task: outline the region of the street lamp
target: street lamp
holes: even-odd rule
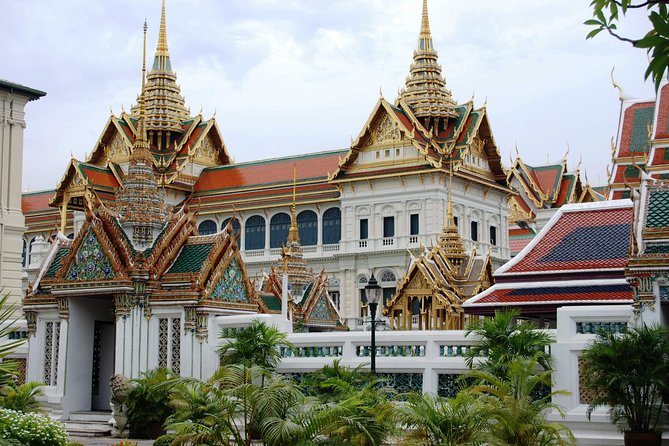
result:
[[[363,305],[365,300],[366,300],[369,305],[371,317],[371,372],[375,374],[376,372],[376,366],[375,362],[376,358],[375,330],[376,326],[376,310],[382,294],[381,289],[373,273],[372,274],[365,288],[365,299],[363,299]]]

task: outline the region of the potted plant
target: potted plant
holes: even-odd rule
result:
[[[594,409],[601,406],[608,406],[611,419],[624,433],[626,446],[644,445],[649,446],[661,444],[661,432],[657,432],[656,428],[662,412],[663,396],[668,391],[669,363],[669,332],[666,327],[644,325],[632,328],[621,334],[610,332],[599,332],[596,339],[583,351],[581,357],[584,361],[582,370],[585,386],[593,391],[594,397],[587,411],[589,419]]]

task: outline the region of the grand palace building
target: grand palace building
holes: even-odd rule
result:
[[[518,155],[508,167],[503,166],[485,105],[455,101],[446,83],[431,34],[427,0],[423,4],[417,45],[411,58],[405,84],[393,100],[380,96],[349,148],[235,164],[235,147],[227,147],[215,116],[192,115],[178,84],[168,48],[166,6],[163,0],[155,54],[147,59],[145,24],[143,67],[136,75],[140,93],[130,111],[110,115],[86,160],[63,160],[64,174],[54,190],[22,194],[24,313],[29,344],[27,378],[45,383],[45,405],[52,415],[66,418],[73,411],[109,410],[111,376],[116,373],[133,378],[154,367],[166,367],[184,376],[207,378],[217,366],[219,336],[258,317],[294,334],[309,359],[354,358],[346,365],[361,365],[369,355],[365,333],[345,333],[366,328],[369,317],[363,299],[365,287],[373,276],[384,291],[379,313],[385,323],[379,369],[412,379],[426,392],[455,383],[453,363],[462,367],[463,331],[468,318],[486,316],[511,305],[565,339],[562,375],[567,382],[578,371],[578,353],[596,325],[627,324],[632,314],[665,323],[669,293],[669,84],[664,83],[652,101],[621,100],[621,126],[611,152],[613,167],[607,187],[597,188],[581,180],[580,166],[567,166],[567,159],[543,166],[529,166]],[[22,218],[16,209],[9,257],[19,264]],[[318,365],[288,358],[285,373],[306,373]],[[582,409],[585,399],[570,383],[574,396],[565,407]],[[27,99],[36,99],[42,92],[30,91]]]

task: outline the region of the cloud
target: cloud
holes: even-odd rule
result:
[[[421,10],[419,1],[391,0],[337,0],[317,3],[312,0],[167,0],[168,39],[173,62],[186,101],[195,115],[202,108],[206,117],[215,113],[228,148],[237,161],[251,160],[346,147],[363,126],[381,91],[391,101],[406,77],[418,36]],[[431,30],[448,85],[457,99],[464,102],[474,93],[477,106],[487,102],[493,132],[506,162],[516,144],[529,164],[559,159],[570,143],[570,167],[582,156],[591,181],[603,176],[610,156],[609,139],[617,132],[618,102],[608,76],[614,64],[618,80],[632,95],[652,96],[652,88],[642,80],[646,62],[644,53],[605,36],[585,42],[586,27],[580,24],[591,15],[587,3],[556,0],[529,2],[524,0],[461,2],[431,0],[430,9]],[[3,74],[10,80],[46,90],[48,96],[28,106],[25,139],[24,189],[53,188],[58,182],[72,153],[80,159],[93,148],[112,109],[118,115],[122,103],[127,111],[139,93],[143,19],[149,18],[148,52],[152,55],[158,32],[159,2],[124,0],[109,2],[35,0],[4,5],[9,25],[0,29],[5,59],[15,61]],[[637,16],[624,25],[626,32],[636,35],[645,29],[645,19]]]

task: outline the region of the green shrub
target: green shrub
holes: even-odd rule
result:
[[[0,446],[24,446],[22,443],[17,440],[11,439],[0,439]]]
[[[86,446],[82,443],[78,442],[71,442],[66,444],[68,445],[66,446]]]
[[[0,438],[17,440],[22,444],[26,446],[66,446],[68,440],[68,436],[61,423],[46,416],[34,413],[23,413],[7,409],[0,409]]]
[[[154,441],[153,446],[171,446],[173,441],[175,440],[176,436],[172,434],[166,434],[159,437]]]

